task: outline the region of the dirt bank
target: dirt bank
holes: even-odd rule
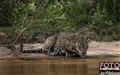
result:
[[[89,43],[89,48],[87,52],[87,55],[88,57],[93,56],[93,57],[100,56],[115,56],[120,57],[120,42],[95,42],[93,41]],[[0,59],[15,59],[20,58],[24,59],[22,58],[26,59],[31,58],[33,59],[38,58],[36,59],[43,58],[57,58],[55,57],[60,58],[57,56],[51,56],[40,53],[35,53],[23,54],[23,53],[18,55],[18,57],[14,57],[13,53],[11,53],[10,49],[8,49],[4,47],[0,47]],[[24,47],[24,49],[37,49],[41,48],[42,45],[40,44],[25,44]],[[17,44],[16,47],[19,47]]]
[[[91,42],[88,50],[88,56],[120,56],[120,41],[118,42],[93,42],[95,41]]]

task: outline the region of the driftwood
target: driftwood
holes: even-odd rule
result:
[[[20,33],[15,40],[11,45],[11,46],[15,46],[13,45],[20,39],[24,32],[27,28],[27,27],[23,29]]]
[[[12,54],[13,52],[14,56],[17,56],[19,54],[19,50],[16,50],[15,46],[14,46],[16,42],[20,39],[23,34],[28,27],[27,25],[27,27],[21,30],[21,31],[13,43],[9,45],[5,46],[6,47],[10,49],[11,49],[12,52],[8,54]],[[23,46],[21,43],[20,47]],[[22,48],[24,47],[20,48],[21,51]]]
[[[21,30],[21,31],[15,40],[12,44],[6,46],[6,45],[4,46],[12,50],[15,50],[15,46],[14,46],[16,42],[20,39],[23,34],[28,27],[27,25],[27,27]]]

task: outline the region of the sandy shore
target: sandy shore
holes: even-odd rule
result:
[[[89,48],[87,52],[87,57],[91,57],[91,56],[95,57],[100,56],[113,56],[120,57],[120,42],[95,42],[93,41],[89,43]],[[28,53],[23,54],[23,53],[18,55],[18,57],[14,57],[13,53],[11,53],[10,49],[8,49],[4,47],[0,46],[0,59],[19,59],[17,58],[27,59],[32,58],[30,59],[34,59],[38,58],[36,59],[45,58],[57,58],[55,57],[60,58],[57,56],[53,56],[47,55],[40,53],[32,53],[26,54]],[[41,48],[41,44],[25,44],[24,47],[24,49],[37,49]],[[15,46],[18,47],[18,45]]]

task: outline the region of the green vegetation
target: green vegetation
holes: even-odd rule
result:
[[[89,36],[89,38],[94,40],[105,41],[120,40],[120,13],[120,5],[119,0],[1,0],[0,3],[0,26],[2,30],[2,32],[5,32],[6,34],[10,34],[11,37],[15,38],[22,29],[28,26],[28,27],[24,34],[24,37],[29,37],[33,31],[36,32],[44,32],[48,31],[61,32],[63,31],[68,32],[78,32],[82,30],[86,33],[91,33],[87,35]],[[86,28],[90,30],[83,30]]]

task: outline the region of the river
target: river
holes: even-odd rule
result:
[[[120,57],[90,57],[85,59],[73,58],[69,58],[65,59],[67,58],[50,59],[46,59],[32,60],[33,59],[27,60],[20,59],[18,60],[0,60],[0,74],[3,75],[99,75],[99,62],[103,62],[104,61],[108,62],[112,61],[116,62],[114,61],[119,61],[120,63]]]

